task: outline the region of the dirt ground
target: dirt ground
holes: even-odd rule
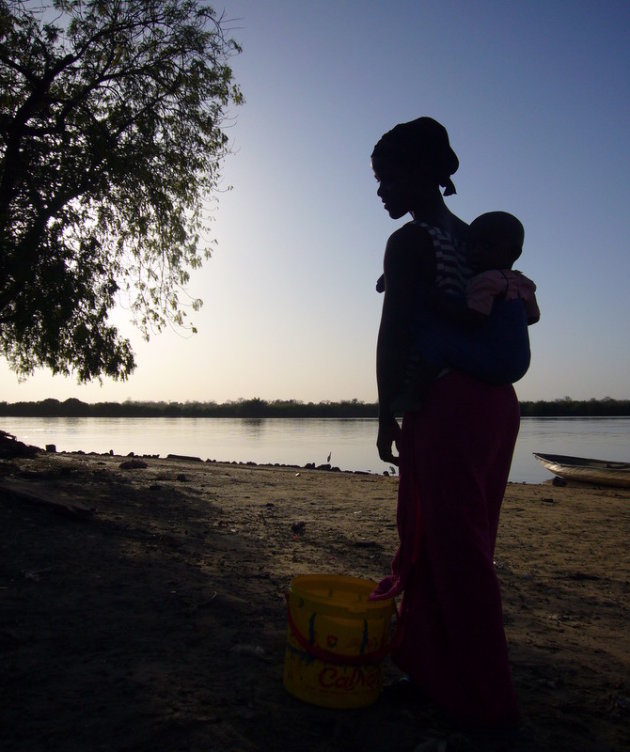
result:
[[[146,467],[121,467],[128,457],[49,453],[30,458],[0,460],[0,650],[3,691],[0,706],[0,749],[4,752],[129,752],[313,750],[317,752],[415,750],[430,739],[452,738],[466,750],[468,742],[484,749],[620,752],[630,749],[630,490],[511,483],[507,490],[496,554],[515,681],[525,717],[522,733],[505,742],[474,741],[452,727],[433,706],[384,694],[374,706],[353,710],[324,709],[297,700],[283,689],[282,676],[287,626],[285,595],[294,576],[306,573],[346,574],[377,579],[387,572],[397,539],[395,527],[396,477],[146,458]],[[63,503],[86,505],[91,513],[70,513]],[[386,664],[386,679],[396,676],[393,666]],[[61,502],[56,505],[37,502],[36,497]]]

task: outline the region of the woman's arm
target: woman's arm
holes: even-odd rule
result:
[[[395,463],[396,459],[392,454],[392,444],[397,438],[399,431],[391,406],[400,389],[404,371],[411,349],[413,338],[413,324],[416,312],[418,289],[422,280],[432,285],[435,275],[435,262],[432,242],[426,231],[410,222],[392,234],[387,243],[384,262],[385,292],[377,345],[377,378],[379,401],[379,436],[377,443],[379,454],[384,461]]]

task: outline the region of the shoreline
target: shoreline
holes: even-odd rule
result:
[[[382,475],[386,477],[394,474],[386,470],[381,473],[375,473],[370,471],[342,469],[329,463],[316,464],[315,462],[308,462],[303,465],[287,463],[269,463],[253,461],[204,459],[198,456],[184,455],[170,453],[165,456],[157,454],[138,454],[131,452],[124,455],[117,454],[113,451],[102,453],[92,451],[88,452],[80,450],[72,451],[56,451],[52,454],[63,455],[72,455],[94,457],[135,458],[141,460],[164,460],[221,465],[233,465],[245,467],[257,467],[273,469],[310,470],[323,471],[337,473],[346,473],[358,475]]]
[[[34,497],[49,496],[62,506],[86,507],[87,513],[69,514],[0,489],[0,513],[6,534],[1,547],[2,644],[6,663],[7,700],[0,709],[3,749],[23,752],[85,750],[223,749],[237,751],[296,750],[380,752],[393,747],[411,752],[421,742],[455,732],[433,706],[402,705],[383,695],[374,706],[350,711],[325,710],[296,700],[281,686],[287,625],[284,597],[293,577],[307,573],[332,573],[375,579],[387,572],[396,544],[395,510],[398,477],[278,466],[63,452],[0,461],[0,481],[18,484]],[[630,566],[627,547],[630,530],[630,490],[571,485],[556,487],[546,482],[508,484],[496,552],[514,678],[525,720],[523,734],[508,747],[516,752],[563,748],[578,752],[620,752],[630,744]],[[386,679],[396,675],[394,666],[385,662]]]
[[[379,459],[375,448],[376,426],[375,421],[290,421],[291,427],[283,421],[262,421],[263,425],[250,426],[246,421],[209,422],[185,419],[153,422],[117,420],[110,424],[103,420],[89,424],[63,419],[54,422],[33,419],[8,421],[0,426],[26,442],[42,446],[53,443],[59,451],[108,453],[112,449],[116,454],[157,455],[166,459],[169,453],[219,462],[251,462],[273,466],[322,467],[328,463],[344,472],[358,471],[379,474],[392,469]],[[562,454],[623,462],[628,459],[629,419],[584,421],[534,419],[523,419],[516,445],[510,475],[511,482],[541,483],[552,479],[552,474],[533,457],[534,452]]]

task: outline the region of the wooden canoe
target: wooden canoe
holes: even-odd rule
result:
[[[630,487],[630,463],[613,461],[609,461],[551,454],[533,453],[535,458],[546,468],[554,474],[567,480],[618,487]]]

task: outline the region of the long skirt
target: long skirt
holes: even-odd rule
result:
[[[380,586],[380,597],[396,591],[404,591],[392,656],[395,663],[418,684],[422,691],[458,722],[487,726],[508,726],[517,722],[520,714],[509,667],[499,585],[493,559],[500,513],[520,421],[518,403],[512,386],[493,386],[453,371],[435,382],[422,410],[404,415],[400,453],[400,478],[397,519],[401,544],[393,563],[393,578],[386,578]]]

